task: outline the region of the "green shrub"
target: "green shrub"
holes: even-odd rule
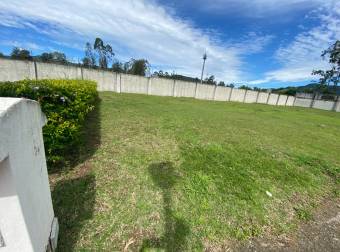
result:
[[[24,80],[15,82],[0,82],[0,96],[7,97],[22,97],[38,101],[48,120],[43,129],[44,142],[47,160],[50,166],[55,166],[61,164],[65,161],[65,156],[81,144],[81,132],[84,121],[87,114],[94,109],[95,102],[97,98],[96,83],[91,81],[79,80]]]

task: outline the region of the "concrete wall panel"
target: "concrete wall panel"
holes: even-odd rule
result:
[[[14,60],[4,59],[0,58],[0,81],[16,81],[26,79],[35,79],[35,70],[34,63],[29,61]]]
[[[260,92],[258,98],[257,103],[266,104],[267,104],[268,99],[269,95],[269,93]]]
[[[178,81],[177,79],[176,82],[174,92],[174,96],[177,97],[194,97],[195,95],[196,83],[192,82]]]
[[[82,79],[81,69],[80,67],[64,65],[46,63],[38,62],[36,62],[37,68],[37,73],[38,79]]]
[[[117,73],[112,72],[108,71],[89,69],[83,68],[83,78],[86,80],[92,80],[97,82],[97,90],[100,91],[113,91],[117,92],[119,88],[118,86],[119,84],[119,78],[117,78]]]
[[[278,99],[279,99],[279,95],[277,94],[272,94],[274,93],[270,94],[268,101],[268,104],[271,105],[277,105]]]
[[[258,92],[256,91],[247,90],[245,97],[244,103],[245,102],[246,103],[256,103],[258,95]]]
[[[294,106],[305,107],[310,107],[312,102],[312,99],[296,98]]]
[[[243,102],[244,102],[246,90],[242,89],[233,88],[232,91],[230,99],[230,101]]]
[[[151,95],[168,96],[173,96],[174,92],[174,85],[175,81],[170,79],[160,78],[151,78],[151,84],[149,88],[150,89],[149,91]]]
[[[228,100],[230,96],[231,88],[227,87],[218,86],[216,87],[215,96],[215,100],[220,101],[228,101]]]
[[[147,94],[148,92],[148,86],[149,78],[148,78],[141,76],[132,75],[126,74],[120,74],[120,82],[121,92],[124,93],[130,93]]]
[[[313,106],[313,108],[325,110],[333,110],[334,106],[334,101],[317,100],[315,100]]]
[[[197,99],[212,100],[213,100],[214,96],[215,85],[198,84],[197,86],[196,97]]]
[[[286,103],[288,96],[284,95],[280,95],[278,101],[277,105],[281,106],[285,106],[286,104]]]
[[[288,96],[287,103],[286,101],[286,106],[294,106],[295,97],[293,96]]]

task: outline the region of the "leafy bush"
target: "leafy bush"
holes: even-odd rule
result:
[[[81,131],[86,115],[94,109],[95,102],[97,98],[96,83],[91,81],[79,80],[25,80],[14,82],[0,82],[0,96],[7,97],[22,97],[38,101],[48,120],[43,130],[45,149],[48,163],[53,166],[63,163],[66,155],[81,144]]]

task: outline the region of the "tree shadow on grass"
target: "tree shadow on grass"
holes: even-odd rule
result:
[[[101,143],[101,134],[100,129],[101,131],[100,109],[101,99],[98,97],[95,102],[94,106],[94,110],[93,110],[86,116],[83,127],[81,131],[81,135],[80,144],[71,148],[65,156],[64,155],[65,160],[59,164],[50,167],[49,172],[50,174],[57,173],[61,171],[66,169],[70,169],[84,162],[93,156],[99,147]]]
[[[176,173],[172,163],[170,162],[162,162],[149,165],[149,172],[154,183],[161,189],[163,198],[163,211],[165,226],[165,232],[162,237],[158,238],[144,240],[142,246],[141,251],[147,251],[151,249],[155,249],[167,251],[182,251],[186,249],[186,236],[190,233],[190,229],[185,220],[182,219],[175,216],[175,214],[172,208],[172,191],[179,177]]]
[[[77,241],[78,241],[80,232],[83,226],[85,221],[91,219],[93,214],[95,201],[95,177],[90,174],[80,177],[61,181],[56,184],[53,189],[52,194],[55,216],[57,216],[60,225],[58,246],[58,251],[73,251]]]

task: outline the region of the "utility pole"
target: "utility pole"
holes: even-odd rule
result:
[[[201,77],[201,85],[203,82],[203,73],[204,75],[205,62],[207,58],[207,56],[206,51],[203,56],[203,63]]]

